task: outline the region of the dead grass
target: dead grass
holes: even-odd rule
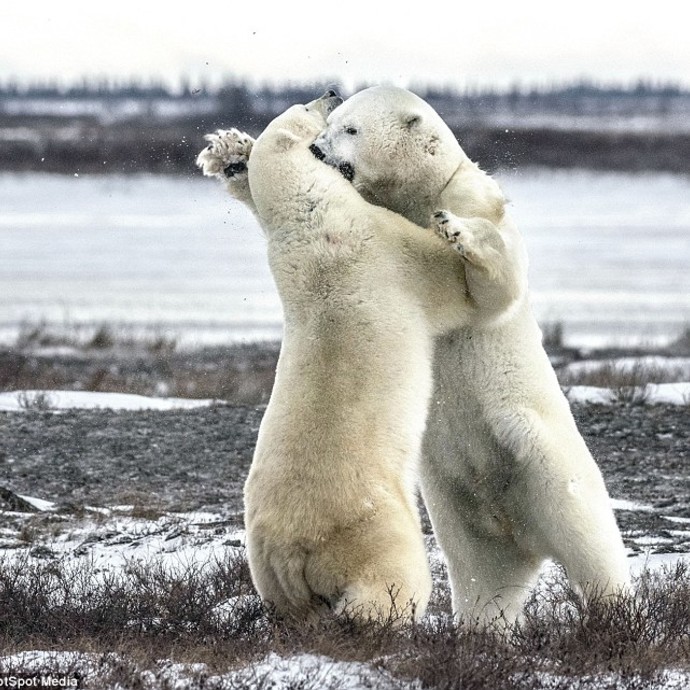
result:
[[[31,325],[25,323],[14,345],[0,349],[0,389],[7,391],[38,390],[42,391],[63,390],[128,393],[150,396],[170,396],[190,398],[209,398],[241,404],[262,404],[267,401],[273,384],[278,348],[269,344],[256,347],[237,345],[190,352],[178,351],[176,339],[164,334],[140,333],[103,324],[95,329],[75,326],[54,327],[43,324]],[[42,399],[24,396],[22,405],[31,410],[50,409],[50,405],[41,408]],[[49,403],[49,394],[43,394],[45,403]]]
[[[104,323],[91,327],[67,323],[60,326],[50,325],[45,322],[31,323],[26,321],[20,327],[14,347],[20,351],[38,348],[67,347],[84,351],[112,349],[116,347],[142,349],[152,353],[169,353],[175,351],[177,344],[176,338],[162,333],[138,333],[133,330]]]
[[[272,390],[279,345],[247,346],[232,345],[193,352],[180,351],[175,338],[164,333],[138,332],[108,324],[90,328],[67,324],[60,326],[25,323],[13,346],[0,351],[0,388],[4,390],[82,390],[86,391],[132,393],[150,396],[172,396],[188,398],[209,398],[240,404],[266,404]],[[567,369],[558,370],[560,383],[565,389],[577,385],[596,386],[612,390],[614,400],[630,404],[645,403],[649,397],[648,383],[672,383],[687,377],[686,372],[656,365],[643,359],[646,354],[677,355],[687,352],[690,329],[668,348],[610,353],[606,356],[617,357],[633,354],[641,359],[638,363],[625,366],[613,359],[602,359],[600,367],[574,372]],[[569,361],[578,357],[577,352],[564,346],[562,323],[543,324],[545,346],[549,352],[562,354],[567,351]],[[45,356],[40,353],[47,348],[65,348],[73,354]],[[26,401],[30,409],[39,409],[40,401]]]
[[[590,386],[611,389],[614,401],[630,404],[643,404],[649,399],[649,384],[671,383],[681,381],[685,378],[682,368],[661,366],[641,358],[630,364],[623,364],[614,360],[602,360],[601,365],[575,372],[569,371],[559,373],[559,382],[565,388],[576,386]]]
[[[690,326],[687,326],[680,334],[676,340],[669,346],[669,349],[673,354],[690,356]]]
[[[117,575],[99,573],[87,563],[68,569],[51,562],[3,562],[0,568],[0,640],[5,654],[28,649],[80,650],[101,657],[108,683],[130,688],[142,687],[142,674],[161,674],[159,659],[208,665],[194,687],[207,688],[202,676],[247,666],[273,652],[283,657],[309,652],[336,660],[364,662],[386,674],[388,687],[406,687],[414,679],[422,688],[473,689],[538,688],[548,675],[549,688],[570,689],[578,678],[578,688],[602,688],[602,675],[618,678],[625,688],[652,688],[665,668],[688,669],[690,657],[690,574],[686,565],[640,577],[633,594],[609,598],[595,597],[586,608],[572,591],[556,585],[530,600],[523,623],[504,634],[479,629],[471,624],[441,615],[424,624],[401,629],[387,623],[358,626],[344,617],[328,617],[315,627],[289,625],[268,613],[254,595],[245,559],[238,556],[174,574],[162,567],[135,563]],[[160,683],[145,687],[169,688],[161,677]]]

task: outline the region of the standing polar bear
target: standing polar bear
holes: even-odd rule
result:
[[[473,258],[463,259],[439,233],[415,225],[390,211],[367,203],[339,172],[318,161],[308,148],[326,125],[325,115],[342,101],[331,92],[306,106],[295,105],[271,123],[256,141],[234,129],[207,136],[210,143],[197,159],[205,174],[222,178],[231,194],[253,208],[267,237],[269,262],[284,308],[284,336],[272,394],[261,425],[255,454],[245,488],[245,515],[249,566],[259,594],[285,616],[310,620],[326,610],[345,611],[358,618],[422,615],[432,588],[416,502],[416,472],[432,385],[433,337],[461,325],[490,321],[516,291],[510,277],[518,274],[489,223],[465,228]],[[465,274],[477,274],[469,294]],[[505,286],[506,296],[500,296],[496,284]]]
[[[446,125],[429,105],[407,90],[390,87],[374,87],[355,94],[329,116],[328,125],[312,147],[316,156],[340,170],[367,200],[397,212],[416,223],[425,224],[436,209],[448,209],[436,217],[461,253],[467,252],[466,221],[460,224],[455,216],[484,218],[496,224],[523,267],[519,294],[502,319],[455,330],[437,339],[434,363],[434,388],[424,442],[421,475],[422,491],[438,541],[448,561],[454,612],[508,625],[516,619],[545,559],[552,558],[563,564],[570,582],[578,589],[609,593],[626,586],[629,578],[624,548],[600,471],[582,439],[541,342],[541,333],[530,309],[526,287],[527,264],[521,239],[505,213],[505,200],[497,184],[469,160]]]

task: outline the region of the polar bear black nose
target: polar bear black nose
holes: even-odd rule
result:
[[[309,149],[314,156],[319,160],[323,160],[325,159],[325,155],[323,151],[315,144],[312,144],[309,148]]]

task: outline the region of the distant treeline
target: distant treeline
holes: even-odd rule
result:
[[[196,84],[184,79],[175,87],[160,81],[120,80],[104,78],[85,78],[77,83],[60,85],[52,81],[39,81],[22,83],[12,80],[0,81],[0,97],[59,98],[125,97],[134,98],[182,98],[190,94],[218,95],[224,91],[244,90],[251,98],[268,93],[292,97],[314,93],[326,88],[338,88],[338,79],[310,83],[254,86],[243,80],[228,79],[219,86],[210,86],[202,82]],[[690,96],[690,89],[674,83],[640,79],[636,83],[609,85],[586,80],[540,86],[518,84],[505,88],[482,85],[464,87],[411,85],[411,89],[417,93],[435,98],[512,100],[516,99],[550,101],[576,100],[584,97],[625,98]],[[366,89],[367,84],[362,84],[354,90]]]
[[[336,88],[345,97],[352,95],[335,81],[297,85],[257,86],[232,79],[216,87],[182,82],[176,89],[162,83],[118,82],[107,80],[84,81],[76,85],[0,83],[0,169],[64,172],[194,172],[194,158],[204,143],[202,134],[217,128],[235,126],[257,135],[274,116],[293,103],[309,101],[327,88]],[[627,86],[607,86],[584,82],[541,88],[515,86],[509,89],[474,88],[460,89],[410,85],[412,89],[431,104],[447,122],[471,157],[490,170],[531,165],[606,169],[690,172],[690,91],[676,85],[641,82]]]

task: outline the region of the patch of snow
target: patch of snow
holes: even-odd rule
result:
[[[661,404],[686,405],[690,406],[690,382],[680,383],[648,384],[646,393],[649,397],[647,402]]]
[[[637,545],[644,546],[653,546],[667,544],[673,544],[675,540],[669,537],[655,536],[641,536],[639,537],[635,537],[634,540]]]
[[[672,522],[686,524],[690,523],[690,518],[684,517],[668,516],[664,516],[664,520],[665,519]]]
[[[690,382],[677,383],[648,384],[641,389],[640,398],[647,404],[690,405]],[[611,404],[615,399],[615,394],[611,389],[588,386],[573,386],[566,389],[566,395],[570,403],[591,404]]]
[[[672,568],[676,563],[681,562],[687,563],[690,567],[690,553],[660,553],[656,554],[644,553],[629,559],[631,574],[635,577],[646,571],[658,571],[667,568]]]
[[[21,499],[25,501],[41,512],[50,512],[56,510],[56,503],[37,498],[24,495],[18,495]]]
[[[0,557],[7,559],[43,558],[46,551],[66,568],[79,568],[87,558],[93,569],[101,573],[115,572],[133,564],[148,564],[161,567],[167,572],[176,573],[222,560],[230,553],[239,554],[244,550],[245,531],[229,525],[235,521],[228,516],[209,512],[167,513],[155,518],[137,517],[127,514],[120,508],[103,508],[88,511],[84,517],[71,519],[65,518],[58,533],[37,532],[30,545],[21,541],[21,522],[12,530],[3,530],[3,539],[0,543]],[[48,504],[39,499],[23,497],[33,503]]]
[[[284,658],[272,652],[262,660],[232,674],[232,679],[237,687],[258,688],[269,687],[273,690],[289,690],[296,687],[317,687],[321,690],[335,689],[342,690],[357,690],[368,687],[375,687],[383,690],[401,687],[400,682],[394,680],[385,672],[365,663],[337,661],[325,656],[313,654],[301,654]],[[411,689],[421,687],[420,683],[412,682],[407,686]]]
[[[534,674],[539,678],[539,688],[546,690],[553,688],[562,688],[566,685],[571,690],[575,690],[595,688],[607,688],[611,690],[624,690],[630,687],[635,687],[634,677],[628,677],[624,678],[617,674],[612,673],[596,675],[585,675],[581,677],[565,676],[544,672],[538,672]],[[680,671],[671,670],[658,673],[654,678],[654,690],[684,690],[690,683],[690,674]],[[647,687],[648,679],[639,679],[641,685]]]
[[[368,663],[338,661],[325,656],[306,653],[285,657],[272,653],[254,663],[213,676],[205,663],[179,663],[164,659],[159,661],[153,669],[140,671],[141,687],[170,687],[179,690],[192,690],[199,687],[199,678],[204,677],[204,687],[229,687],[256,690],[267,688],[274,690],[290,690],[297,687],[314,688],[321,690],[355,690],[374,687],[380,690],[406,689],[417,690],[422,686],[416,681],[405,683],[395,680],[387,673]],[[116,654],[102,655],[76,652],[35,650],[0,658],[0,672],[4,673],[43,674],[49,667],[52,679],[61,674],[71,677],[79,673],[92,688],[100,680],[99,687],[116,689],[122,686],[104,685],[109,669],[122,662],[122,657]]]
[[[212,405],[218,402],[208,399],[165,398],[158,398],[132,394],[77,391],[49,391],[27,390],[0,393],[0,411],[9,412],[25,411],[27,406],[31,407],[32,401],[42,401],[42,407],[46,407],[50,410],[81,409],[101,409],[134,411],[141,410],[157,410],[190,409]]]
[[[603,404],[608,404],[612,403],[614,398],[611,390],[606,388],[602,388],[590,386],[572,386],[567,389],[566,394],[567,398],[570,403]]]
[[[690,380],[690,357],[667,357],[659,355],[648,355],[639,357],[621,357],[613,359],[606,359],[584,360],[570,363],[563,368],[562,373],[574,376],[593,373],[605,368],[613,367],[616,371],[627,372],[638,370],[650,370],[678,375]]]
[[[655,508],[651,506],[634,502],[627,499],[610,499],[610,505],[614,510],[627,511],[656,512]]]

